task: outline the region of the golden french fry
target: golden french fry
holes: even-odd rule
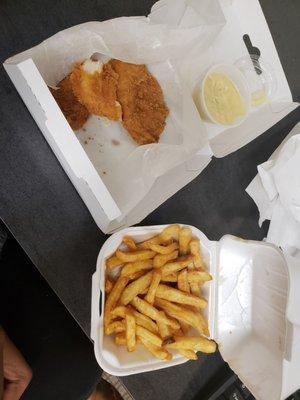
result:
[[[178,275],[178,283],[177,285],[179,290],[184,291],[182,292],[190,293],[190,287],[188,282],[187,275],[188,274],[187,269],[184,269],[180,271]]]
[[[152,319],[156,321],[161,321],[168,325],[173,329],[179,329],[180,327],[179,323],[176,321],[160,314],[159,310],[158,310],[147,302],[137,296],[131,302],[131,303],[138,311]]]
[[[179,321],[179,323],[181,327],[181,329],[184,335],[186,335],[188,333],[189,329],[189,325],[186,323],[182,321]]]
[[[104,310],[104,324],[105,328],[107,327],[110,322],[111,318],[111,312],[115,307],[121,295],[123,290],[127,284],[128,283],[128,279],[129,278],[120,276],[116,282],[113,288],[107,297]]]
[[[124,333],[120,333],[116,334],[115,338],[115,342],[116,344],[121,346],[122,345],[126,346],[127,344],[126,338],[126,334]]]
[[[162,276],[166,276],[175,272],[177,272],[181,270],[186,267],[193,262],[194,257],[190,255],[176,260],[173,262],[167,263],[161,267]]]
[[[172,354],[170,353],[165,349],[161,347],[155,345],[149,341],[144,339],[143,337],[140,337],[140,339],[142,343],[149,352],[157,358],[163,360],[171,360],[172,358]]]
[[[143,242],[137,244],[137,247],[143,249],[148,249],[150,244],[154,244],[159,245],[164,244],[168,244],[173,241],[178,241],[178,236],[180,228],[180,226],[176,224],[175,225],[171,225],[165,228],[160,234],[156,235],[149,239]]]
[[[185,266],[193,266],[194,258],[194,256],[190,254],[186,254],[188,255],[180,255],[177,260],[179,262],[184,263]]]
[[[136,250],[128,252],[124,252],[120,250],[117,250],[116,253],[117,258],[121,260],[124,264],[125,263],[140,261],[153,258],[154,257],[156,253],[150,250]]]
[[[182,304],[189,305],[200,308],[205,308],[207,305],[207,300],[203,298],[197,297],[188,293],[183,292],[179,290],[163,284],[159,284],[159,285],[156,291],[156,297],[167,300],[175,302]]]
[[[195,282],[190,282],[192,283],[189,283],[191,295],[192,293],[195,296],[200,297],[201,295],[201,286],[200,284]]]
[[[164,310],[166,314],[180,321],[184,322],[198,330],[200,334],[205,334],[203,335],[209,336],[208,326],[206,321],[202,315],[184,307],[156,297],[154,304],[158,307]]]
[[[174,335],[179,336],[185,336],[185,335],[182,330],[181,327],[180,329],[173,332],[173,336],[176,336]],[[173,340],[172,341],[173,343]]]
[[[119,317],[125,319],[126,311],[129,311],[129,308],[125,306],[118,306],[114,308],[111,313],[113,317]]]
[[[194,350],[182,349],[178,349],[178,352],[185,357],[190,360],[197,360],[198,358],[196,352]]]
[[[108,294],[110,293],[113,287],[113,282],[107,277],[106,276],[105,283],[105,293]]]
[[[188,282],[191,283],[197,283],[201,284],[207,281],[208,281],[212,280],[212,276],[207,272],[206,271],[194,270],[190,270],[187,275]]]
[[[158,333],[158,328],[156,324],[152,319],[145,315],[139,312],[134,309],[131,310],[136,320],[136,324],[145,328],[154,333]],[[124,306],[117,306],[112,312],[113,317],[118,317],[125,318],[126,311],[130,309],[129,308]]]
[[[192,232],[190,228],[186,227],[182,228],[181,228],[179,232],[179,254],[182,255],[186,255],[189,251],[189,244],[192,238]]]
[[[139,278],[143,276],[144,276],[146,271],[138,271],[134,273],[133,273],[129,276],[128,276],[131,281],[137,280]]]
[[[149,248],[157,253],[162,254],[168,254],[173,252],[174,251],[178,249],[178,247],[179,247],[177,242],[174,242],[166,246],[155,244],[149,244]]]
[[[162,339],[157,335],[140,326],[136,326],[136,335],[140,337],[142,341],[143,339],[146,340],[151,343],[159,347],[163,346],[162,345]]]
[[[120,346],[124,345],[125,347],[127,344],[126,337],[126,333],[124,332],[120,333],[117,333],[115,336],[115,344]],[[140,344],[141,342],[139,338],[140,337],[136,337],[136,344]]]
[[[151,238],[137,244],[137,248],[140,249],[150,249],[149,245],[150,246],[152,244],[159,244],[163,243],[163,239],[159,236],[161,235],[156,235]]]
[[[163,276],[161,280],[165,282],[177,282],[178,278],[178,274],[179,273],[176,272],[172,273],[166,276]]]
[[[202,257],[201,251],[200,244],[199,240],[194,239],[190,241],[190,251],[191,253],[194,257],[194,266],[197,268],[205,268],[205,265],[203,260]]]
[[[196,311],[195,312],[197,320],[198,325],[199,323],[199,327],[198,331],[204,336],[209,337],[210,335],[208,324],[206,317],[204,317],[202,313],[201,314],[198,310]],[[193,312],[193,309],[192,310]]]
[[[170,328],[170,327],[160,320],[156,322],[158,327],[159,333],[162,339],[164,340],[171,337],[172,336],[172,332]],[[160,311],[160,314],[165,317],[166,317],[165,313],[162,311]]]
[[[160,237],[163,241],[165,243],[171,240],[173,240],[178,241],[178,237],[180,229],[180,226],[176,224],[166,227],[160,234]]]
[[[136,340],[136,323],[134,315],[130,311],[126,311],[125,317],[126,333],[126,337],[127,349],[130,353],[131,352],[135,350]]]
[[[174,349],[180,349],[189,350],[200,351],[206,353],[213,353],[215,352],[217,347],[215,341],[199,336],[201,337],[183,336],[176,336],[174,337],[175,341],[174,343],[167,344],[166,347]]]
[[[121,271],[121,275],[125,276],[129,276],[132,279],[131,277],[138,272],[143,271],[145,271],[151,269],[153,266],[153,259],[148,259],[146,260],[138,261],[130,263],[125,264],[122,269]]]
[[[112,269],[119,266],[123,264],[123,260],[122,262],[115,254],[110,257],[106,259],[106,266],[108,269]]]
[[[137,325],[141,326],[154,333],[156,333],[158,332],[158,328],[155,322],[151,319],[145,315],[135,310],[134,309],[133,313],[136,319],[136,321]]]
[[[124,321],[115,321],[113,322],[109,323],[105,330],[105,334],[108,335],[109,335],[115,332],[117,333],[124,332],[125,330],[125,325]]]
[[[161,278],[161,274],[160,270],[156,270],[158,271],[153,271],[152,280],[149,287],[148,291],[144,299],[145,300],[150,304],[152,305],[154,303],[155,293],[156,295],[156,290],[160,282]]]
[[[132,282],[125,288],[120,299],[120,303],[123,305],[127,305],[133,298],[142,292],[147,288],[148,288],[151,282],[153,273],[152,271],[151,271],[147,273],[147,274]]]
[[[200,287],[198,283],[195,283],[191,282],[193,283],[188,283],[189,287],[189,292],[195,296],[200,297],[201,293]],[[187,269],[188,271],[195,270],[194,263],[192,264],[190,264]]]
[[[167,254],[158,254],[154,257],[153,262],[153,267],[155,268],[159,268],[166,264],[168,261],[176,259],[178,255],[178,251],[176,250],[171,253]]]
[[[128,236],[124,236],[123,239],[123,243],[127,246],[129,250],[136,250],[137,248],[136,244],[132,237]]]
[[[174,261],[175,262],[171,262],[167,263],[160,268],[162,273],[162,277],[167,276],[171,274],[179,271],[184,268],[180,262]]]
[[[208,324],[208,322],[206,318],[207,317],[205,317],[201,314],[199,314],[200,318],[199,319],[201,322],[203,329],[203,330],[202,334],[205,336],[209,337],[210,335]]]

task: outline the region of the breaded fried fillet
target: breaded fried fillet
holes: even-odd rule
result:
[[[165,103],[162,90],[158,82],[150,73],[145,65],[132,64],[113,59],[108,63],[119,76],[117,87],[117,98],[121,105],[123,114],[122,119],[123,125],[135,141],[140,145],[158,142],[160,136],[164,129],[169,110]]]
[[[49,88],[52,94],[59,106],[68,122],[73,130],[77,130],[81,128],[85,123],[89,117],[89,113],[86,107],[79,102],[76,98],[73,92],[72,87],[70,80],[70,74],[57,84],[58,89]]]
[[[114,71],[109,63],[103,65],[101,62],[88,59],[82,64],[76,64],[71,74],[70,78],[74,94],[80,103],[84,105],[88,110],[92,114],[106,117],[112,120],[121,120],[122,116],[122,110],[117,98],[116,91],[117,93],[118,74]]]

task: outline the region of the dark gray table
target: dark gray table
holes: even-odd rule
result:
[[[90,331],[90,300],[91,276],[95,269],[96,258],[99,250],[106,237],[98,229],[85,206],[55,157],[2,68],[0,78],[0,216],[42,274],[86,333]],[[258,214],[255,206],[244,190],[256,173],[256,165],[266,160],[300,118],[300,109],[297,109],[270,130],[239,151],[222,159],[215,159],[201,175],[146,218],[143,224],[150,224],[180,222],[194,225],[202,229],[210,239],[218,240],[222,235],[229,233],[251,239],[262,239],[266,233],[266,225],[260,230],[257,223]],[[153,0],[86,0],[82,2],[78,0],[16,1],[2,0],[0,7],[0,59],[1,63],[9,56],[31,47],[58,31],[79,23],[92,20],[103,20],[124,15],[142,15],[148,13]],[[223,363],[217,354],[211,357],[203,357],[197,362],[165,370],[123,378],[121,379],[136,399],[190,400],[194,398],[202,387]],[[299,57],[300,17],[300,4],[298,0],[260,0],[271,30],[295,100],[300,101],[300,61]]]

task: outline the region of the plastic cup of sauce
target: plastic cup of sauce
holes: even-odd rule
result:
[[[250,112],[266,104],[273,96],[277,88],[277,84],[276,77],[271,65],[262,60],[255,55],[241,57],[234,64],[224,63],[215,65],[209,68],[196,85],[193,94],[194,101],[203,120],[226,128],[238,126],[246,119]]]
[[[251,105],[251,96],[247,82],[243,74],[238,68],[233,65],[227,64],[219,64],[209,68],[204,77],[196,87],[194,91],[194,100],[200,114],[205,121],[214,123],[222,126],[231,127],[240,125],[248,116]]]

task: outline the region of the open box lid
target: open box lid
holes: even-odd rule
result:
[[[218,247],[219,261],[215,279],[218,283],[216,291],[214,338],[218,343],[220,352],[224,359],[254,395],[257,400],[264,400],[269,399],[276,400],[284,399],[300,387],[299,373],[300,357],[300,316],[297,312],[300,302],[299,294],[300,282],[300,268],[291,262],[286,260],[281,251],[277,247],[263,242],[246,241],[226,234],[220,241]]]

